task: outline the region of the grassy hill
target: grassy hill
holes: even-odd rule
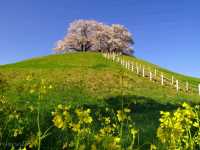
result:
[[[154,83],[145,78],[143,78],[134,73],[123,68],[118,64],[110,61],[103,58],[101,54],[93,53],[72,53],[74,54],[56,55],[52,55],[39,58],[35,58],[27,60],[13,64],[5,65],[0,67],[0,72],[6,76],[10,80],[8,80],[11,85],[19,85],[27,76],[31,74],[37,79],[46,79],[53,83],[57,86],[62,86],[64,85],[73,90],[81,89],[86,95],[93,99],[104,99],[110,97],[114,97],[120,95],[122,90],[124,95],[134,95],[140,97],[146,97],[154,100],[160,103],[174,102],[178,103],[180,101],[185,100],[189,100],[194,102],[198,102],[199,97],[197,94],[191,95],[184,92],[184,91],[177,94],[175,90],[169,87]],[[200,79],[189,77],[172,72],[134,57],[123,56],[125,60],[130,60],[151,68],[156,67],[165,74],[174,76],[182,81],[188,81],[196,84],[200,83]],[[60,96],[64,96],[65,91],[58,91]],[[73,86],[77,86],[80,88],[73,88]]]
[[[72,54],[55,55],[51,55],[43,57],[30,59],[17,63],[0,66],[0,73],[3,79],[7,81],[7,87],[2,91],[2,95],[6,96],[9,103],[21,111],[26,111],[26,106],[30,104],[36,105],[35,95],[31,95],[29,92],[33,83],[39,82],[39,80],[43,80],[53,86],[46,95],[42,103],[43,114],[42,118],[43,122],[43,126],[45,126],[47,121],[46,120],[54,107],[58,104],[63,103],[68,103],[74,106],[79,105],[87,105],[95,109],[99,109],[106,107],[121,108],[121,101],[123,100],[125,106],[133,109],[134,119],[138,128],[140,128],[140,139],[139,143],[143,144],[147,141],[151,143],[155,138],[156,129],[159,123],[160,111],[165,110],[172,111],[183,102],[186,101],[193,103],[200,103],[200,97],[196,94],[189,94],[182,91],[178,93],[175,90],[168,86],[163,86],[157,83],[151,82],[148,78],[144,78],[124,68],[116,63],[106,59],[100,53],[70,53]],[[200,79],[190,77],[175,73],[134,57],[124,56],[120,56],[127,60],[137,62],[147,67],[157,68],[165,74],[170,76],[172,75],[182,81],[188,81],[195,84],[200,83]],[[51,141],[56,139],[51,138],[48,142],[51,147]],[[30,76],[33,80],[31,81],[27,80]]]

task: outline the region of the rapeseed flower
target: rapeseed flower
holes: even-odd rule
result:
[[[64,127],[64,123],[62,117],[60,115],[56,114],[53,119],[54,125],[58,128],[63,128]]]

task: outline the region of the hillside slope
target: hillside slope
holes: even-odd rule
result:
[[[105,58],[99,53],[72,53],[70,54],[44,56],[46,57],[35,58],[12,64],[0,66],[0,81],[7,81],[6,88],[0,84],[0,94],[3,94],[11,105],[12,106],[17,108],[19,112],[26,114],[30,105],[37,107],[38,96],[31,93],[31,89],[39,90],[37,86],[41,84],[41,80],[46,83],[52,85],[53,89],[49,89],[42,101],[40,101],[42,114],[40,119],[41,121],[41,125],[45,128],[52,125],[51,117],[51,113],[58,104],[63,104],[68,103],[73,106],[86,106],[96,110],[100,110],[105,107],[117,109],[121,108],[122,104],[132,110],[135,124],[140,129],[139,133],[140,139],[137,144],[146,145],[146,143],[154,143],[156,138],[156,130],[159,125],[160,111],[171,111],[178,107],[183,101],[188,101],[192,103],[200,103],[200,96],[197,94],[191,94],[187,93],[183,90],[178,93],[174,89],[169,86],[163,86],[159,83],[154,82],[135,73],[126,69],[118,63],[112,61]],[[200,80],[196,78],[189,77],[174,73],[142,60],[133,57],[123,56],[119,56],[125,60],[133,61],[146,67],[155,68],[170,76],[173,75],[174,77],[183,81],[189,81],[195,84],[199,84]],[[54,142],[58,135],[57,136],[58,131],[55,130],[53,135],[47,142],[49,147],[55,147]]]
[[[52,55],[39,58],[35,58],[27,60],[13,64],[5,65],[0,67],[0,72],[6,75],[9,80],[9,83],[15,85],[19,85],[22,80],[26,78],[29,74],[33,74],[35,78],[40,79],[47,79],[55,84],[58,89],[61,88],[62,85],[67,87],[72,90],[79,90],[92,99],[105,99],[109,97],[113,97],[121,95],[123,90],[123,95],[141,97],[146,97],[146,98],[161,102],[172,102],[186,100],[191,100],[194,102],[199,102],[199,96],[196,94],[193,95],[185,93],[184,91],[177,94],[175,90],[169,87],[158,84],[151,82],[147,79],[137,75],[137,74],[127,70],[118,64],[114,62],[104,59],[101,54],[95,53],[74,53],[72,54],[56,55]],[[166,74],[171,75],[184,81],[188,81],[196,84],[200,83],[200,79],[189,77],[174,73],[142,60],[132,57],[126,56],[122,56],[127,60],[135,61],[148,67],[157,67],[161,71]],[[65,92],[57,91],[59,93],[59,97],[64,96],[63,93]]]

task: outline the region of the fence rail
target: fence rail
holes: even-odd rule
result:
[[[169,86],[175,89],[177,93],[180,91],[182,91],[188,93],[198,94],[200,97],[200,82],[199,84],[189,83],[189,81],[184,81],[180,80],[174,76],[172,74],[171,76],[164,73],[157,68],[156,67],[152,68],[148,66],[148,67],[138,62],[134,61],[128,61],[120,57],[121,55],[122,54],[114,53],[103,53],[103,57],[119,64],[125,68],[131,71],[136,73],[138,75],[147,78],[149,78],[150,81],[158,83],[162,85],[163,86]]]

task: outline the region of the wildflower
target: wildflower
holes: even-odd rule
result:
[[[62,104],[60,104],[56,107],[58,107],[58,109],[63,109],[63,108]]]
[[[17,136],[22,134],[22,129],[13,129],[14,131],[14,135],[12,136],[16,137],[17,137]]]
[[[118,110],[117,113],[117,117],[119,121],[120,122],[124,121],[126,119],[126,115],[120,110]]]
[[[61,116],[57,115],[55,115],[53,119],[54,125],[58,128],[63,128],[64,124],[64,123]]]
[[[102,136],[110,134],[112,130],[112,128],[108,126],[109,127],[105,127],[101,129],[100,128],[100,132]]]
[[[116,128],[117,127],[116,124],[112,124],[113,128]]]
[[[131,124],[129,124],[129,128],[132,128],[134,126]]]
[[[27,143],[29,148],[32,148],[38,146],[38,140],[36,135],[31,135],[28,140]]]
[[[66,106],[65,105],[64,110],[69,110],[70,106]]]
[[[190,104],[184,103],[182,104],[182,108],[178,108],[174,113],[166,112],[161,112],[162,117],[160,119],[160,126],[157,131],[157,135],[161,142],[161,143],[165,144],[168,147],[176,147],[176,149],[187,149],[189,148],[194,149],[195,146],[198,142],[195,143],[195,139],[197,138],[199,130],[199,124],[198,119],[199,121],[198,113],[194,113],[196,112],[195,108],[197,107],[193,108],[189,105]],[[193,133],[192,135],[189,133]]]
[[[134,128],[131,129],[131,134],[134,136],[139,132]]]
[[[23,149],[19,148],[21,149],[19,150],[27,150],[25,146]]]
[[[190,108],[189,104],[188,104],[185,102],[181,105],[185,108]]]
[[[128,108],[126,108],[125,107],[124,112],[129,113],[132,111]]]
[[[194,122],[193,126],[197,128],[199,128],[199,123],[198,122]]]
[[[114,140],[116,143],[120,143],[120,138],[119,137],[115,137]]]
[[[150,146],[150,150],[156,150],[157,149],[156,145],[152,144]]]
[[[68,144],[69,143],[65,142],[62,147],[62,149],[67,149],[68,148]]]
[[[110,117],[105,117],[104,120],[105,120],[105,124],[110,124],[111,120],[110,122]]]
[[[80,132],[80,124],[79,123],[77,124],[71,124],[71,127],[74,132]]]
[[[90,111],[92,110],[88,109],[86,110],[88,114],[92,112]]]
[[[86,123],[91,123],[93,121],[92,117],[89,116],[85,118],[84,121]]]
[[[51,113],[53,117],[56,113],[55,112],[51,112]]]
[[[77,115],[80,120],[81,121],[87,124],[90,124],[93,120],[91,116],[90,115],[91,110],[90,109],[84,110],[76,109],[75,111]]]

